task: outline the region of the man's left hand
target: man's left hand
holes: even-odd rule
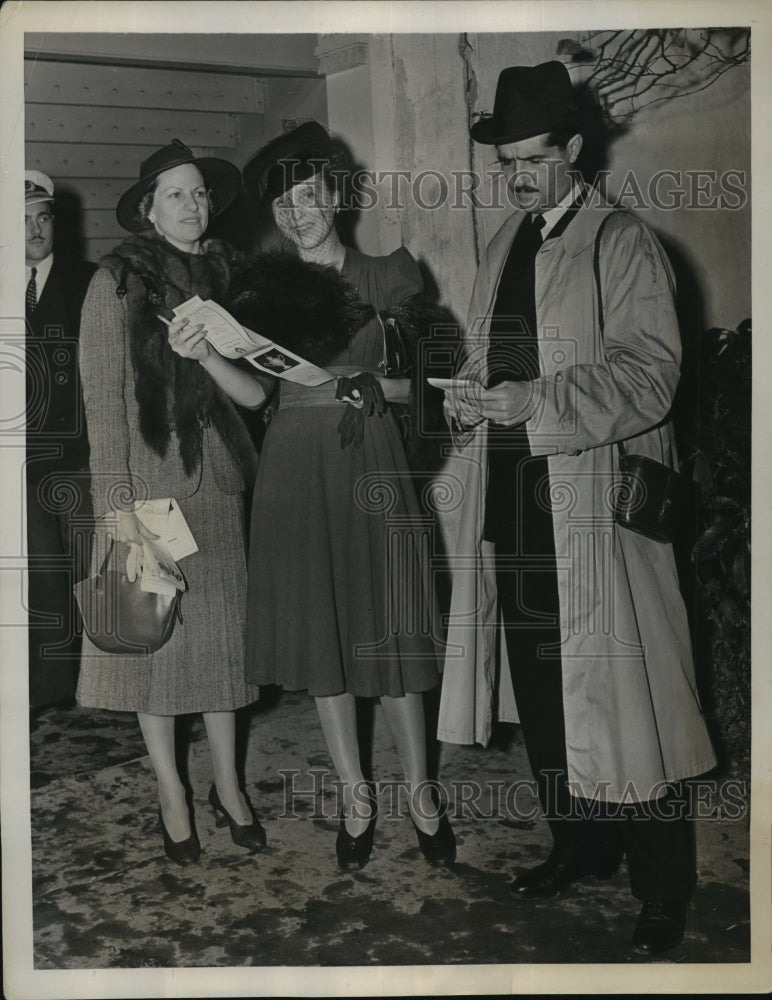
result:
[[[525,382],[505,381],[493,388],[483,389],[480,393],[480,412],[483,417],[497,424],[505,426],[510,426],[526,422],[531,416],[535,407],[534,382]]]

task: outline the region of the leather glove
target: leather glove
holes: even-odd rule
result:
[[[129,582],[134,582],[137,576],[142,576],[144,559],[142,546],[143,538],[156,539],[160,536],[151,531],[139,520],[133,511],[117,511],[117,540],[129,547],[126,562],[126,572]]]
[[[340,377],[336,389],[336,398],[341,399],[345,398],[356,401],[348,405],[337,427],[340,437],[342,450],[353,444],[355,448],[361,446],[364,436],[364,418],[386,413],[387,403],[380,384],[376,376],[368,372],[363,372],[351,377]]]
[[[340,438],[340,444],[342,450],[351,445],[355,447],[361,446],[364,436],[364,417],[362,409],[351,405],[347,405],[337,427]]]
[[[346,398],[355,401],[354,405],[360,406],[366,416],[370,417],[375,414],[381,415],[386,412],[387,404],[381,385],[377,377],[369,372],[363,372],[350,377],[343,376],[339,378],[336,392],[336,399]]]

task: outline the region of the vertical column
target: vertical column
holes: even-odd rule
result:
[[[377,169],[375,143],[376,123],[373,106],[369,35],[337,35],[319,35],[317,50],[320,74],[325,77],[327,94],[328,126],[350,148],[356,169],[371,170]],[[366,253],[377,255],[383,253],[379,217],[381,206],[377,204],[373,209],[360,212],[355,233],[357,248]]]
[[[378,172],[377,204],[362,213],[355,234],[359,249],[372,254],[388,253],[404,243],[421,263],[428,282],[435,285],[439,298],[452,309],[458,320],[464,320],[476,268],[470,147],[465,87],[467,72],[459,34],[320,35],[317,50],[321,72],[326,78],[329,125],[349,145],[359,168]]]

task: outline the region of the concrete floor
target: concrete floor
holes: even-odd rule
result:
[[[380,813],[371,862],[359,874],[342,874],[335,864],[336,796],[313,703],[304,695],[269,692],[261,704],[241,713],[242,754],[247,791],[268,833],[269,847],[254,857],[232,844],[227,830],[217,829],[206,801],[210,780],[209,754],[199,719],[179,720],[202,852],[200,864],[182,869],[165,859],[158,827],[154,780],[134,716],[80,709],[47,709],[34,716],[31,733],[34,962],[39,970],[297,966],[403,966],[520,963],[621,963],[622,968],[652,963],[629,948],[639,906],[629,893],[625,865],[611,881],[579,883],[557,900],[526,903],[512,899],[507,888],[513,874],[543,859],[548,850],[548,831],[540,817],[526,815],[533,799],[518,794],[519,817],[496,807],[497,790],[530,776],[517,726],[501,726],[493,748],[441,746],[436,771],[449,793],[459,857],[453,870],[431,869],[420,854],[411,824],[387,784],[399,777],[398,761],[378,708],[372,712],[373,771],[380,788]],[[657,961],[668,964],[747,963],[750,957],[748,819],[712,819],[697,823],[698,886],[684,943]],[[475,815],[460,801],[482,788]]]

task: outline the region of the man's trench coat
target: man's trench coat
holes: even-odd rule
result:
[[[664,783],[706,772],[716,761],[697,697],[688,626],[671,544],[653,541],[615,524],[612,512],[618,441],[623,441],[629,454],[644,455],[676,467],[674,436],[668,417],[678,380],[681,348],[675,311],[673,275],[661,246],[646,225],[622,212],[613,212],[600,238],[600,281],[605,327],[601,333],[593,257],[596,234],[602,219],[614,210],[593,191],[562,235],[545,241],[536,257],[535,293],[541,376],[535,384],[538,403],[526,426],[532,454],[548,456],[559,591],[563,696],[569,783],[574,794],[616,801],[654,799],[664,792]],[[485,425],[452,457],[446,471],[460,480],[462,495],[438,736],[450,743],[488,743],[494,718],[517,719],[498,610],[492,544],[482,541],[487,466]],[[524,212],[516,211],[492,240],[478,270],[467,321],[468,358],[460,374],[484,381],[489,322],[502,269]]]

